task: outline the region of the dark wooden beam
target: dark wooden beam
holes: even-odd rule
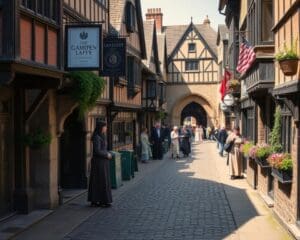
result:
[[[48,94],[48,90],[44,88],[34,101],[27,112],[25,114],[25,122],[29,122],[31,118],[32,118],[35,113],[39,108],[46,98]]]

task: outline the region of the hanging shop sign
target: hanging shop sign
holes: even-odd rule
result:
[[[66,26],[66,32],[65,36],[66,42],[66,64],[65,68],[69,71],[76,70],[102,70],[102,26],[100,25],[91,24],[89,25],[70,25]]]
[[[102,76],[117,77],[125,77],[126,75],[126,38],[113,38],[109,37],[104,39],[103,46],[103,70],[101,74]]]
[[[225,105],[230,107],[234,105],[235,101],[234,102],[234,98],[232,94],[226,94],[223,100],[223,102]]]

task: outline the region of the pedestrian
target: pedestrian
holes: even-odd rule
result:
[[[222,127],[218,134],[219,148],[219,154],[222,158],[223,157],[224,147],[226,140],[228,136],[226,129],[223,125]]]
[[[172,154],[172,159],[177,158],[179,158],[179,136],[178,127],[176,126],[174,126],[173,131],[171,133],[171,146],[172,152],[171,150]]]
[[[198,143],[200,142],[200,130],[199,126],[196,126],[195,131],[195,142]]]
[[[242,157],[240,151],[240,145],[243,143],[242,138],[240,134],[240,130],[238,126],[236,127],[235,127],[232,133],[228,136],[226,140],[226,144],[232,143],[233,141],[233,146],[230,151],[229,154],[229,173],[231,177],[231,179],[240,178],[242,178]]]
[[[200,125],[199,128],[199,138],[200,136],[199,140],[201,144],[202,143],[204,138],[204,130],[202,125]]]
[[[149,141],[148,132],[147,128],[143,127],[145,128],[142,128],[141,139],[141,161],[144,163],[148,163],[149,159],[152,158],[152,154],[151,145]]]
[[[163,145],[162,145],[164,138],[163,132],[161,128],[160,122],[156,122],[155,125],[156,126],[152,129],[151,136],[151,140],[153,151],[152,150],[153,155],[153,159],[156,160],[161,160],[163,157]]]
[[[163,134],[165,138],[165,140],[167,140],[168,149],[170,148],[171,144],[171,132],[170,128],[168,124],[165,124],[164,130]]]
[[[106,140],[107,124],[104,122],[97,122],[96,126],[91,139],[93,144],[93,156],[91,162],[91,167],[89,183],[88,196],[88,200],[92,206],[110,207],[112,202],[111,186],[110,177],[110,160],[112,159],[112,155],[107,151],[107,144]]]
[[[181,150],[186,158],[187,157],[188,157],[191,152],[191,146],[190,141],[191,135],[187,128],[184,126],[182,130],[181,137],[182,138],[181,143]]]
[[[206,139],[209,140],[211,139],[211,128],[209,125],[206,129]]]

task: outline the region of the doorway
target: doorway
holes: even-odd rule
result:
[[[79,118],[78,110],[75,110],[66,120],[64,126],[64,132],[61,137],[60,142],[60,172],[61,176],[60,180],[60,184],[63,189],[82,189],[87,187],[86,164],[86,134],[84,126],[84,121]]]
[[[191,119],[189,120],[191,121],[195,121],[197,125],[201,125],[204,127],[208,126],[207,125],[207,116],[206,112],[203,107],[199,104],[195,102],[192,102],[189,104],[182,110],[181,115],[181,125],[183,125],[185,120]]]

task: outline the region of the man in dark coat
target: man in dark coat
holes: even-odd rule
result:
[[[219,155],[222,156],[223,156],[224,147],[226,140],[228,136],[227,132],[225,128],[226,127],[222,127],[218,134],[219,150]]]
[[[164,135],[163,131],[159,122],[157,122],[151,132],[151,136],[150,140],[152,144],[153,151],[152,152],[154,161],[158,159],[161,160],[163,157],[163,147],[162,143],[164,139]]]

